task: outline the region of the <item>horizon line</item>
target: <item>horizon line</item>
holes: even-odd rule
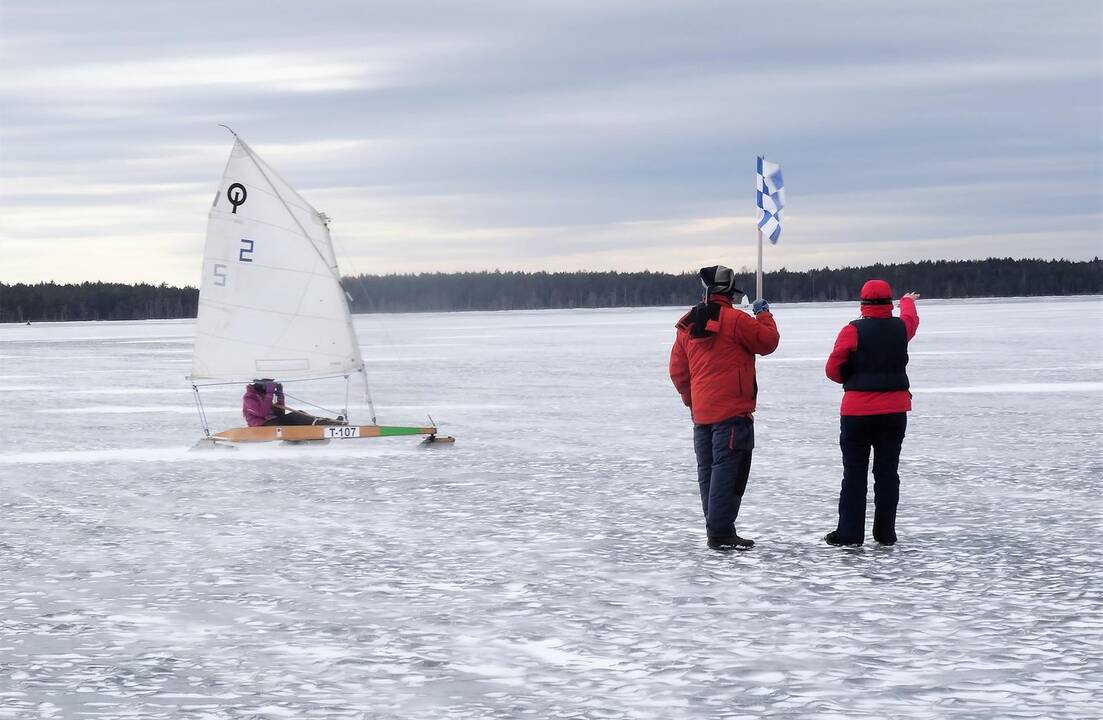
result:
[[[340,278],[379,277],[419,277],[429,275],[500,274],[531,275],[543,274],[548,275],[599,274],[631,275],[642,274],[664,275],[674,277],[697,274],[697,270],[689,269],[678,272],[645,269],[637,270],[598,270],[588,269],[566,270],[506,270],[495,268],[478,270],[399,271],[379,273],[342,274]],[[1076,263],[1097,263],[1102,260],[1098,254],[1090,258],[1081,260],[1064,257],[1054,258],[1034,257],[990,256],[982,258],[958,259],[927,259],[896,262],[879,262],[860,265],[849,265],[813,267],[802,269],[789,268],[784,266],[771,270],[763,270],[764,276],[776,273],[801,273],[825,271],[837,271],[878,267],[892,267],[925,263],[971,263],[991,261],[1013,262]],[[125,281],[94,279],[60,282],[52,279],[29,281],[9,281],[0,279],[0,284],[5,286],[50,284],[59,285],[80,285],[86,283],[95,283],[134,286],[146,285],[154,287],[165,287],[181,289],[198,289],[193,284],[175,285],[165,281]],[[754,274],[756,269],[743,265],[736,272],[740,274]]]

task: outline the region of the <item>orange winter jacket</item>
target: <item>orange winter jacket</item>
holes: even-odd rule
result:
[[[669,374],[685,405],[691,408],[694,424],[710,424],[738,416],[750,416],[756,408],[757,385],[755,375],[755,355],[768,355],[775,350],[779,342],[779,334],[771,313],[765,310],[755,317],[733,307],[731,299],[723,295],[712,295],[707,299],[710,305],[715,304],[718,311],[708,312],[708,306],[699,305],[680,319],[676,326],[677,332],[670,358]],[[696,327],[703,318],[705,328]]]

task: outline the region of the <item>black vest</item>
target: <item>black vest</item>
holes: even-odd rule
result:
[[[857,329],[858,337],[857,347],[843,368],[844,390],[871,391],[881,392],[905,390],[910,388],[906,370],[908,361],[906,325],[899,317],[885,318],[862,318],[849,323]]]

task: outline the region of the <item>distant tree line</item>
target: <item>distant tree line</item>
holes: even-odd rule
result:
[[[0,322],[99,320],[123,320],[196,317],[199,290],[191,287],[177,288],[163,283],[159,285],[88,282],[77,284],[47,283],[9,285],[0,283]]]
[[[383,312],[661,306],[693,304],[701,298],[702,288],[696,272],[677,274],[649,272],[485,272],[367,275],[344,279],[344,287],[353,299],[353,312]],[[897,295],[914,290],[926,297],[943,298],[1103,294],[1103,262],[1097,257],[1091,261],[990,259],[971,261],[928,261],[801,271],[780,270],[763,273],[764,296],[776,302],[831,301],[856,300],[862,284],[872,277],[889,281]],[[740,287],[753,299],[755,284],[754,272],[743,267]]]
[[[692,304],[700,298],[701,286],[695,272],[676,274],[653,272],[485,272],[364,275],[342,279],[354,312],[395,312],[656,306]],[[898,295],[913,289],[930,298],[1103,294],[1103,261],[1098,256],[1091,261],[990,259],[970,261],[928,261],[801,271],[777,270],[764,274],[764,295],[773,302],[855,301],[861,286],[869,278],[887,279]],[[0,285],[0,322],[87,320],[121,320],[196,317],[198,294],[197,288],[92,282],[64,285],[52,283]],[[749,295],[754,295],[754,272],[743,268],[741,288]]]

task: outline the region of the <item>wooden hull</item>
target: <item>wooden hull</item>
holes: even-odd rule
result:
[[[266,426],[233,428],[213,435],[212,440],[239,443],[284,441],[301,442],[337,440],[378,437],[426,435],[436,442],[450,442],[454,439],[436,435],[438,431],[436,427],[420,427],[361,425],[338,426],[332,425],[316,425],[312,426]]]

